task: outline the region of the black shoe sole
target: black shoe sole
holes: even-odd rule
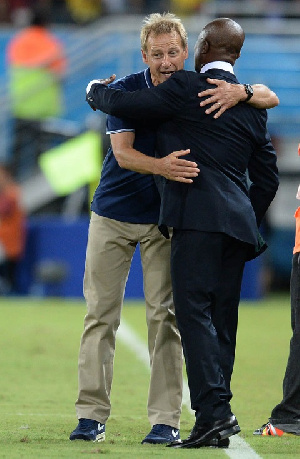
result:
[[[170,440],[165,440],[159,441],[155,440],[149,441],[150,440],[144,441],[144,440],[140,443],[143,444],[149,444],[154,445],[169,444],[170,442]]]
[[[72,438],[70,437],[69,439],[72,441],[81,440],[88,441],[92,441],[91,439],[84,435],[82,435],[78,434],[77,436]]]
[[[215,437],[204,444],[203,447],[218,448],[228,448],[230,443],[230,442],[229,438],[219,439]]]
[[[209,438],[204,438],[190,442],[185,440],[181,442],[174,442],[166,446],[170,447],[179,448],[199,448],[207,446],[210,446],[209,442],[215,438],[222,441],[234,435],[239,433],[241,430],[238,424],[233,425],[229,427],[218,432],[211,433],[212,436],[207,437]]]
[[[226,439],[233,435],[238,434],[241,430],[238,424],[231,427],[220,432],[215,436],[220,440]]]

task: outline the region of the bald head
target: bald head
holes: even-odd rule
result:
[[[202,29],[195,46],[195,70],[199,72],[202,66],[210,62],[217,61],[223,61],[228,62],[234,65],[236,59],[240,56],[240,52],[244,42],[245,36],[244,32],[240,25],[234,21],[228,18],[219,18],[209,23]]]

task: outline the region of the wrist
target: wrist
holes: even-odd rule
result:
[[[248,102],[253,96],[253,87],[249,84],[243,84],[245,95],[244,102]]]
[[[238,96],[239,94],[239,102],[244,102],[246,100],[247,96],[247,95],[245,91],[244,85],[242,84],[238,84],[239,91]]]
[[[162,158],[151,157],[151,171],[153,175],[161,175],[161,166]]]

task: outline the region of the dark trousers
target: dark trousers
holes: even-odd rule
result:
[[[300,252],[293,254],[290,284],[291,304],[291,325],[293,334],[290,343],[290,351],[283,381],[283,399],[271,412],[270,422],[286,432],[294,433],[300,435]]]
[[[238,318],[238,309],[243,271],[249,245],[226,235],[222,233],[210,233],[197,231],[175,230],[172,238],[171,267],[175,310],[177,323],[181,336],[186,365],[191,401],[191,407],[195,411],[197,424],[224,419],[232,414],[230,406],[231,393],[230,384],[235,357],[236,337]]]
[[[37,160],[43,149],[43,141],[42,122],[38,120],[32,120],[15,118],[14,123],[14,137],[12,149],[12,154],[11,169],[15,178],[20,179],[30,176],[37,164]]]
[[[7,259],[1,263],[0,266],[0,296],[2,295],[6,295],[10,293],[15,293],[17,292],[15,275],[17,263],[17,260],[11,259]]]

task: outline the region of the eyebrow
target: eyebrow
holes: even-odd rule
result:
[[[169,51],[176,50],[181,47],[178,45],[176,45],[171,47],[167,50]],[[151,47],[151,49],[150,47],[151,51],[161,51],[164,49],[160,47],[155,48],[157,47]]]

